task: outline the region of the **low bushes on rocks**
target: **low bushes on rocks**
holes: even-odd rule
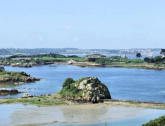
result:
[[[95,103],[102,102],[104,98],[105,99],[111,99],[111,96],[109,91],[107,87],[96,77],[85,77],[87,78],[82,78],[76,81],[75,81],[71,78],[66,79],[63,85],[63,87],[59,94],[62,96],[60,97],[67,98],[65,99],[69,100],[84,102],[90,102]]]

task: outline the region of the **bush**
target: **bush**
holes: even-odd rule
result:
[[[88,61],[91,62],[95,62],[97,58],[88,58]]]
[[[161,116],[161,117],[154,120],[152,120],[147,123],[142,125],[143,126],[165,126],[165,116]]]
[[[62,90],[58,93],[63,97],[77,97],[82,95],[82,91],[78,90],[80,89],[75,88],[75,87],[77,83],[77,82],[72,79],[72,78],[67,78],[64,83],[63,86]]]
[[[145,62],[152,63],[164,63],[165,62],[165,58],[160,56],[155,56],[157,57],[151,58],[145,57],[144,60]]]
[[[151,58],[145,57],[144,60],[146,62],[151,63]]]
[[[70,89],[71,85],[71,84],[75,82],[72,78],[68,78],[64,81],[63,85],[63,89],[64,88]]]

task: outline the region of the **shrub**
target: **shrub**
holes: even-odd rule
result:
[[[75,82],[72,78],[68,78],[64,81],[63,86],[63,88],[68,88],[68,90],[71,86],[71,84]]]
[[[151,61],[151,59],[147,57],[146,58],[145,56],[144,61],[150,63]]]
[[[161,117],[154,120],[152,120],[147,123],[142,125],[143,126],[165,126],[165,116],[161,116]]]

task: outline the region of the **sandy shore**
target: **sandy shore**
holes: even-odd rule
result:
[[[6,105],[8,110],[9,114],[5,115],[5,111],[4,109],[4,115],[2,110],[1,114],[3,114],[3,116],[8,116],[5,118],[10,118],[10,121],[7,122],[3,124],[3,126],[37,126],[41,125],[58,124],[92,124],[112,120],[129,119],[138,117],[143,116],[145,116],[153,114],[153,113],[154,112],[149,109],[138,107],[129,107],[116,105],[104,104],[91,104],[72,105],[52,106],[45,106],[39,107],[31,105],[23,106],[25,105],[15,104],[9,104],[11,105]],[[4,103],[4,105],[0,105],[0,111],[5,105]],[[13,110],[11,109],[15,110],[10,113],[9,111]],[[1,123],[0,122],[0,126],[2,125]]]

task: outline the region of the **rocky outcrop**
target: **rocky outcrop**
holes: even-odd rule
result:
[[[23,63],[25,64],[18,63],[14,63],[16,64],[11,64],[11,66],[16,67],[32,67],[33,65],[34,64],[28,63]]]
[[[34,77],[32,77],[28,76],[30,77],[20,78],[11,78],[13,77],[5,78],[1,78],[0,76],[0,82],[32,82],[41,80]]]
[[[25,82],[30,82],[39,81],[40,79],[33,77],[32,77],[28,74],[24,72],[13,72],[3,71],[1,72],[0,73],[0,83],[3,82],[18,82],[16,83]]]
[[[101,84],[101,80],[100,82],[99,79],[95,77],[91,77],[87,78],[81,80],[83,81],[81,81],[77,84],[76,88],[78,88],[78,89],[83,91],[82,95],[84,100],[95,102],[98,102],[103,99],[109,99],[111,98],[110,93],[107,87],[102,83]]]
[[[105,99],[111,99],[111,97],[110,93],[108,89],[98,78],[94,77],[85,77],[87,78],[83,78],[77,81],[71,81],[71,78],[67,83],[67,79],[65,82],[63,86],[63,88],[60,93],[62,97],[63,97],[69,100],[84,102],[90,102],[95,103],[102,102],[104,98]]]
[[[0,91],[0,96],[13,95],[20,93],[19,91],[14,89],[13,90],[9,90],[3,89],[1,90]]]

